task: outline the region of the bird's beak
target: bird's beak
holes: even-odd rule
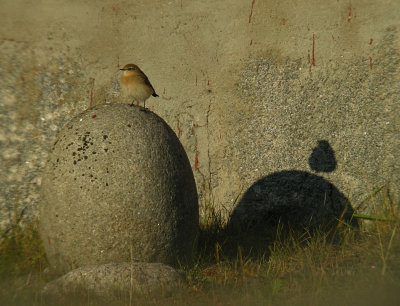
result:
[[[122,68],[118,69],[122,71],[126,70],[127,69]]]

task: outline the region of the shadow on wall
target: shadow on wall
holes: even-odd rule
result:
[[[332,183],[317,175],[303,171],[289,170],[271,174],[262,178],[253,184],[246,192],[232,213],[226,229],[233,234],[243,234],[245,244],[252,244],[254,237],[265,239],[267,244],[272,235],[276,235],[278,228],[284,231],[288,229],[295,232],[312,231],[316,229],[327,231],[334,229],[338,225],[339,219],[357,228],[357,221],[352,219],[353,209],[348,200]],[[310,168],[317,172],[331,172],[335,170],[337,165],[334,152],[327,140],[321,140],[313,151],[309,159]]]
[[[313,151],[309,159],[309,164],[312,170],[316,172],[333,172],[336,168],[337,164],[334,152],[328,141],[324,140],[320,140],[317,147]]]

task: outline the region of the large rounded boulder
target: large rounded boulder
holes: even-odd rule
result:
[[[62,128],[52,148],[42,176],[40,217],[41,223],[40,232],[50,264],[59,272],[65,272],[78,267],[95,264],[138,261],[143,262],[159,262],[176,266],[178,262],[191,260],[198,228],[198,199],[192,170],[185,151],[175,134],[165,121],[153,113],[134,106],[119,104],[106,104],[89,109],[74,118]]]

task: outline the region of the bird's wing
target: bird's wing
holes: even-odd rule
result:
[[[150,86],[152,88],[153,92],[153,96],[159,96],[156,93],[154,88],[145,74],[144,75],[144,72],[142,76],[140,76],[146,85]]]

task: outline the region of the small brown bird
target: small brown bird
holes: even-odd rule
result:
[[[124,95],[129,98],[133,98],[132,105],[134,101],[143,102],[145,110],[145,101],[151,96],[158,97],[154,89],[146,75],[144,73],[137,65],[133,64],[128,64],[119,70],[124,71],[120,79],[121,83],[121,87]]]

